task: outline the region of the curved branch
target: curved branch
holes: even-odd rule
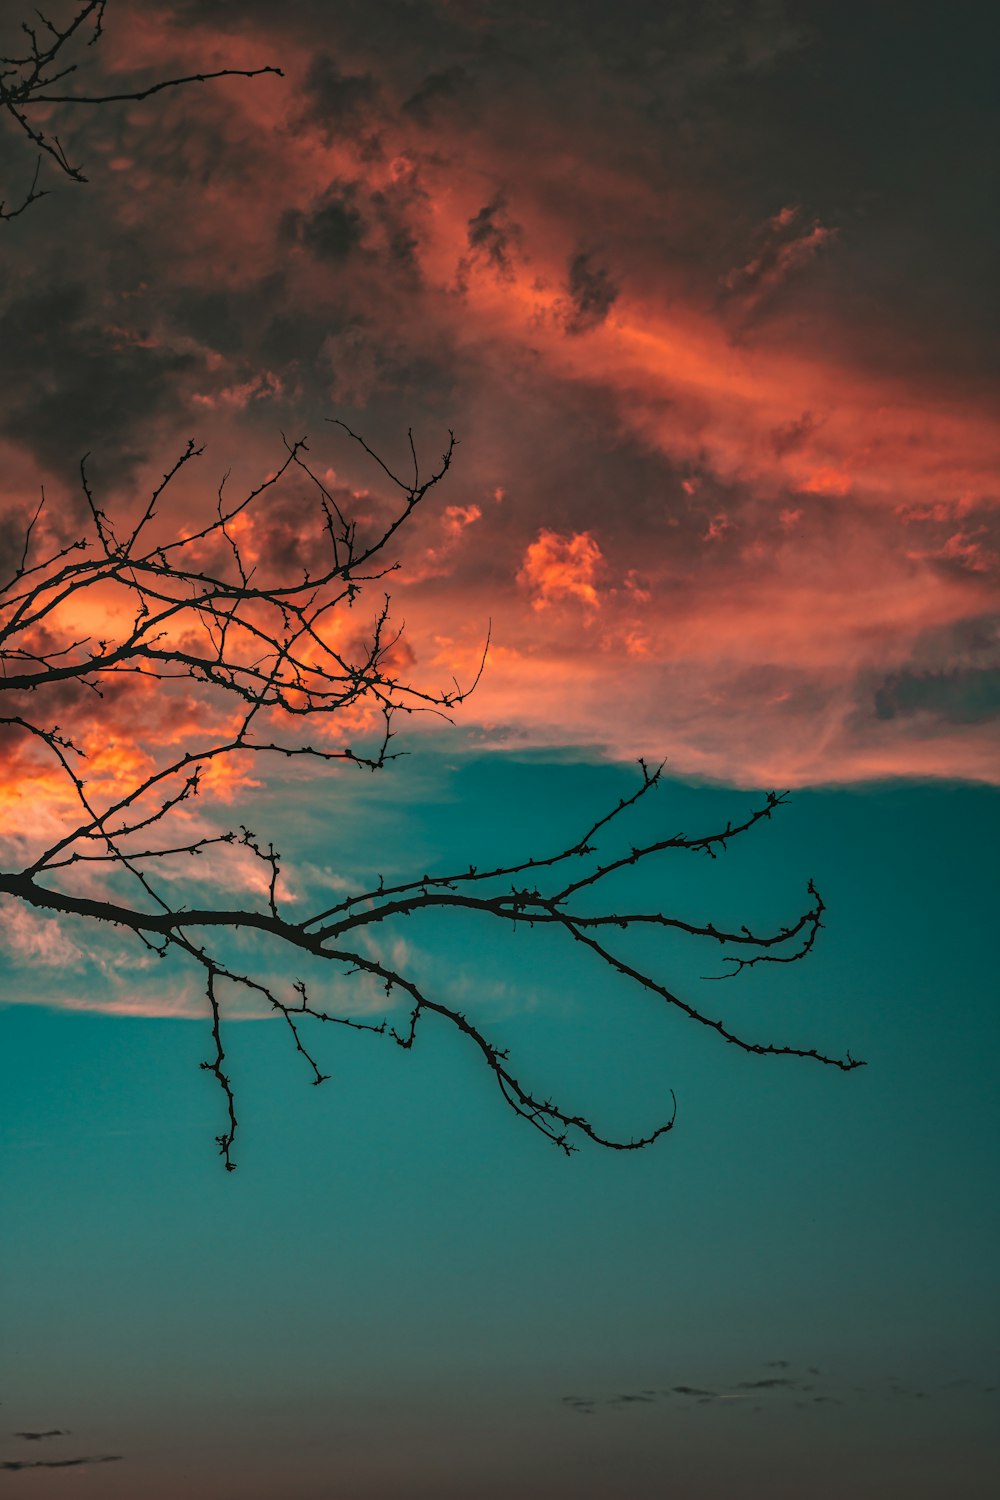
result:
[[[270,65],[250,69],[228,68],[163,79],[149,85],[112,93],[52,92],[58,83],[76,73],[80,62],[71,60],[74,48],[88,24],[93,28],[86,46],[93,46],[103,36],[103,24],[108,0],[83,0],[68,22],[60,27],[36,11],[38,25],[22,23],[21,30],[27,44],[25,52],[0,57],[0,110],[37,153],[32,182],[18,204],[11,208],[0,198],[0,221],[12,220],[48,193],[38,185],[42,164],[47,161],[68,180],[82,184],[88,180],[81,167],[70,161],[57,136],[47,129],[31,124],[30,111],[41,105],[98,106],[119,102],[139,102],[166,90],[205,83],[228,77],[251,79],[264,75],[285,76],[280,68]]]
[[[673,1128],[677,1103],[655,1129],[633,1139],[616,1139],[519,1081],[505,1053],[462,1011],[420,988],[412,974],[356,947],[394,919],[440,911],[529,931],[537,925],[559,930],[611,971],[747,1053],[808,1059],[849,1072],[862,1064],[810,1048],[747,1039],[605,944],[606,929],[668,931],[724,948],[729,977],[759,963],[797,963],[813,951],[825,906],[810,880],[807,905],[795,918],[765,932],[629,906],[609,910],[607,893],[621,877],[678,850],[714,857],[773,816],[788,794],[771,790],[746,815],[706,834],[672,833],[604,852],[661,782],[663,769],[640,762],[640,783],[561,849],[503,864],[428,874],[348,895],[293,922],[282,910],[280,850],[247,827],[170,837],[165,827],[200,795],[211,766],[262,755],[298,758],[318,766],[344,761],[374,772],[395,757],[393,719],[398,711],[447,713],[469,695],[481,676],[486,648],[472,683],[437,693],[400,678],[391,663],[400,636],[383,595],[363,643],[347,652],[337,631],[338,611],[355,608],[366,586],[397,567],[381,560],[393,538],[448,472],[456,444],[452,432],[438,466],[423,480],[411,432],[412,482],[399,478],[358,435],[339,423],[399,491],[395,508],[374,535],[360,535],[349,495],[333,492],[308,464],[306,440],[287,441],[280,468],[239,498],[229,499],[224,477],[207,521],[188,533],[158,536],[161,505],[174,479],[203,452],[190,442],[126,524],[109,516],[81,464],[89,529],[72,543],[48,544],[43,503],[26,520],[19,562],[0,594],[0,687],[13,711],[0,717],[0,730],[28,737],[64,781],[77,809],[47,846],[15,870],[0,873],[0,893],[39,910],[118,926],[162,958],[169,952],[202,970],[214,1049],[204,1064],[224,1096],[227,1124],[216,1140],[230,1170],[237,1131],[236,1093],[226,1068],[221,990],[233,985],[280,1014],[316,1085],[327,1077],[306,1042],[306,1025],[330,1023],[384,1035],[409,1050],[425,1013],[448,1022],[472,1043],[511,1110],[568,1153],[576,1135],[613,1150],[642,1149]],[[88,759],[99,758],[101,695],[171,690],[176,679],[197,687],[208,726],[199,744],[180,752],[154,734],[140,736],[149,766],[124,786],[83,775]],[[366,1022],[314,1005],[301,979],[282,986],[236,969],[220,949],[227,937],[251,934],[373,981],[409,1004],[408,1027]],[[158,862],[208,852],[249,854],[261,868],[263,897],[258,905],[186,906],[157,874]],[[271,575],[255,529],[263,497],[302,476],[313,499],[315,533],[300,576]],[[361,707],[381,726],[378,742],[366,750],[302,739],[300,725],[337,723],[337,714]],[[85,599],[105,635],[82,635],[66,623]],[[73,723],[70,732],[45,719],[52,691]],[[85,868],[90,886],[83,894],[59,887]],[[132,904],[111,881],[124,875],[138,898]]]

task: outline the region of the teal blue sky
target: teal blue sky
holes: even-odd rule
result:
[[[525,1079],[625,1136],[656,1121],[671,1086],[679,1104],[676,1130],[644,1153],[623,1157],[585,1148],[568,1160],[513,1116],[462,1040],[429,1023],[411,1055],[369,1036],[325,1033],[317,1040],[329,1084],[311,1089],[276,1023],[248,1021],[229,1028],[242,1125],[239,1171],[226,1176],[212,1146],[221,1104],[198,1064],[208,1045],[203,1023],[67,1013],[16,1003],[18,976],[8,973],[3,1026],[5,1429],[71,1431],[45,1448],[123,1455],[121,1462],[73,1473],[79,1495],[331,1496],[512,1494],[602,1497],[624,1482],[633,1496],[894,1496],[987,1495],[996,1454],[995,1089],[998,1043],[991,930],[995,792],[943,785],[803,793],[715,862],[674,854],[640,893],[684,915],[788,915],[810,873],[828,901],[828,923],[808,964],[754,971],[715,989],[708,1003],[756,1037],[851,1051],[868,1065],[848,1076],[796,1059],[747,1057],[529,931],[484,946],[475,925],[410,934],[429,969],[470,976],[469,1009],[511,1048]],[[634,771],[568,757],[477,757],[455,769],[431,747],[391,771],[364,789],[365,816],[344,818],[341,852],[354,861],[373,838],[388,863],[556,845],[585,814],[630,787]],[[753,793],[664,782],[646,826],[699,828],[752,804]],[[680,990],[705,1002],[712,954],[663,955]],[[3,1482],[39,1494],[68,1476],[20,1473]],[[36,1456],[40,1446],[8,1437],[1,1458]]]

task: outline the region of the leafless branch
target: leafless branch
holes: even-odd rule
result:
[[[147,86],[107,93],[63,91],[57,86],[75,75],[87,54],[78,49],[91,47],[101,39],[108,0],[83,0],[65,23],[58,25],[36,10],[34,25],[24,21],[20,28],[25,41],[21,52],[0,57],[0,110],[17,133],[37,152],[32,181],[12,208],[0,198],[0,221],[14,219],[49,191],[38,186],[43,164],[47,162],[62,176],[78,184],[88,181],[80,164],[72,162],[47,122],[51,105],[78,107],[141,101],[166,90],[228,77],[253,78],[268,74],[283,76],[281,69],[271,65],[252,69],[229,68],[163,79]],[[35,113],[41,107],[46,123],[39,123]]]
[[[61,832],[16,869],[0,872],[0,892],[44,912],[86,918],[130,932],[160,957],[170,953],[202,970],[214,1048],[204,1064],[225,1096],[226,1126],[217,1141],[229,1169],[237,1130],[235,1090],[225,1066],[222,991],[241,990],[280,1014],[316,1085],[327,1078],[305,1037],[310,1023],[330,1023],[387,1036],[409,1050],[425,1014],[455,1026],[485,1063],[510,1108],[568,1153],[577,1135],[614,1150],[638,1150],[672,1128],[677,1110],[672,1090],[662,1122],[635,1139],[615,1139],[522,1083],[480,1026],[360,941],[393,920],[445,909],[470,923],[489,921],[522,930],[549,926],[646,994],[747,1053],[803,1057],[850,1072],[857,1060],[743,1036],[610,947],[607,933],[655,928],[721,947],[732,974],[761,963],[795,963],[810,954],[822,925],[824,904],[811,880],[802,912],[768,932],[693,920],[631,905],[618,911],[610,893],[627,873],[674,852],[715,856],[773,816],[787,794],[771,791],[742,818],[706,833],[673,832],[635,844],[622,838],[631,817],[651,826],[662,769],[639,761],[639,785],[566,846],[507,864],[464,868],[376,886],[293,920],[282,907],[282,853],[243,823],[224,832],[159,838],[161,828],[185,814],[213,769],[274,756],[378,770],[395,756],[393,719],[400,711],[450,714],[479,680],[438,693],[401,678],[390,655],[399,638],[383,595],[362,642],[347,651],[337,624],[394,566],[385,549],[450,468],[456,443],[452,433],[436,468],[424,479],[411,433],[412,480],[403,480],[341,423],[397,489],[396,507],[374,532],[358,526],[348,495],[335,493],[310,465],[306,440],[287,441],[279,469],[236,500],[222,482],[206,522],[180,535],[162,532],[163,496],[202,451],[189,442],[129,522],[111,517],[81,465],[89,528],[70,542],[48,535],[41,504],[27,521],[18,564],[0,593],[0,691],[6,694],[0,728],[13,759],[46,760],[70,801]],[[168,705],[178,683],[198,693],[204,730],[179,754],[172,737],[140,732],[149,769],[119,785],[87,780],[88,723],[102,723],[102,702],[131,692],[140,716],[144,692]],[[218,946],[221,938],[251,934],[374,983],[408,1008],[406,1025],[363,1021],[314,1002],[301,978],[282,986],[235,967]],[[261,901],[205,907],[182,905],[157,871],[207,852],[248,854],[262,870]],[[298,578],[270,567],[257,539],[257,520],[278,487],[292,484],[312,495],[313,538]],[[337,728],[362,711],[381,726],[373,743],[356,746]],[[64,730],[45,713],[53,699],[84,727]],[[108,621],[97,638],[72,626],[83,615]],[[310,534],[306,508],[298,507],[300,535]],[[72,889],[72,876],[87,870],[87,889]]]

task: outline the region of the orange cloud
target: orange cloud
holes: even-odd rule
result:
[[[379,449],[386,405],[437,431],[443,417],[459,429],[462,485],[416,517],[397,584],[421,667],[452,669],[475,657],[490,613],[497,643],[465,717],[514,726],[538,741],[595,739],[624,755],[643,747],[672,751],[678,769],[739,779],[803,780],[889,774],[987,775],[989,731],[911,717],[874,722],[871,683],[921,658],[928,642],[996,608],[998,432],[987,391],[908,368],[898,330],[862,322],[848,303],[808,298],[825,258],[838,256],[837,231],[793,202],[771,215],[747,244],[709,191],[643,176],[643,154],[611,160],[595,127],[509,108],[484,121],[458,111],[403,111],[388,81],[355,86],[363,128],[337,131],[304,117],[301,86],[315,59],[292,34],[279,59],[299,85],[250,91],[238,84],[165,103],[157,159],[144,121],[128,114],[105,155],[142,161],[113,202],[132,233],[155,199],[160,274],[171,296],[273,297],[259,322],[300,329],[301,342],[283,366],[268,343],[255,368],[270,370],[269,400],[314,402],[317,424],[333,399],[363,409],[361,426]],[[204,418],[221,468],[232,451],[246,468],[272,463],[276,445],[245,358],[207,348]],[[260,61],[261,39],[224,37],[205,24],[173,29],[137,10],[119,60],[140,64],[177,51],[188,60]],[[202,112],[240,172],[212,171],[199,215],[187,212],[189,175],[176,172],[193,132],[169,132],[190,111]],[[331,207],[336,197],[363,221],[350,254],[334,261],[313,234],[287,232],[287,213],[301,226]],[[260,554],[299,559],[303,524],[293,507],[261,531]],[[343,480],[357,497],[373,475],[347,453]],[[180,491],[178,516],[204,512],[201,484]],[[705,244],[704,269],[674,243],[685,235]],[[574,273],[587,316],[568,316]],[[262,414],[257,424],[239,420],[244,397]],[[505,498],[502,506],[469,504],[467,493]],[[608,467],[589,476],[585,466],[600,448]],[[917,322],[906,338],[922,349],[926,332]],[[313,374],[304,351],[316,330]]]
[[[479,505],[446,505],[438,523],[441,537],[439,542],[424,549],[415,556],[407,559],[405,566],[405,578],[407,583],[412,584],[435,578],[445,577],[452,572],[456,564],[457,549],[464,533],[482,519],[482,511]]]
[[[601,605],[594,580],[602,558],[600,547],[589,532],[562,535],[544,528],[526,549],[521,567],[517,574],[517,581],[532,594],[532,609],[542,610],[555,603],[574,598],[595,611]]]

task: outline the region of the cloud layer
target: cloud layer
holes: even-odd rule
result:
[[[322,421],[341,414],[391,461],[401,456],[412,424],[420,454],[437,454],[447,425],[463,440],[449,490],[401,542],[403,568],[394,589],[417,675],[467,670],[493,621],[489,668],[465,715],[479,742],[571,744],[668,755],[673,771],[743,782],[818,783],[890,776],[997,778],[999,637],[995,393],[980,334],[990,290],[971,303],[980,209],[956,192],[948,162],[930,153],[924,190],[950,211],[937,229],[925,221],[906,174],[925,130],[905,81],[890,82],[913,139],[889,134],[872,150],[862,128],[877,103],[862,60],[844,63],[847,26],[882,24],[768,3],[679,20],[643,5],[613,28],[599,7],[387,6],[246,6],[200,3],[117,7],[98,61],[113,82],[209,66],[281,62],[287,79],[235,80],[64,121],[68,138],[87,155],[91,187],[40,204],[4,242],[17,268],[0,299],[9,509],[22,509],[44,476],[69,522],[80,513],[72,472],[87,447],[109,503],[124,505],[192,431],[208,441],[212,471],[175,500],[179,525],[202,512],[224,467],[257,476],[276,463],[282,430],[309,431],[336,481],[376,499],[381,481]],[[802,93],[809,77],[839,105],[839,146]],[[935,246],[963,282],[963,300],[930,271]],[[910,231],[889,295],[883,261]],[[954,131],[972,127],[957,103]]]

